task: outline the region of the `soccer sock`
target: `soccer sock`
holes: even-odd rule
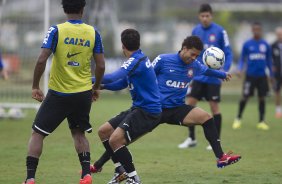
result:
[[[203,123],[202,128],[203,126],[205,136],[206,138],[209,142],[212,148],[214,153],[217,158],[221,158],[223,154],[222,148],[221,147],[219,138],[215,125],[213,118],[210,119]]]
[[[111,156],[110,155],[106,150],[101,157],[92,165],[94,165],[96,169],[98,169],[102,168],[105,163],[109,160],[110,160]]]
[[[241,100],[239,103],[239,108],[238,117],[237,115],[238,119],[241,119],[242,115],[243,112],[246,104],[246,100]]]
[[[128,176],[131,177],[133,176],[136,175],[135,168],[133,163],[132,156],[126,146],[123,146],[118,149],[114,151],[114,154],[118,160],[124,168],[127,173],[131,175],[132,176]]]
[[[216,127],[218,134],[219,138],[220,137],[221,131],[222,119],[222,115],[221,114],[217,114],[213,116]]]
[[[260,100],[259,103],[259,122],[260,122],[264,121],[265,109],[265,101],[264,100]]]
[[[189,137],[193,140],[195,140],[195,126],[189,126]]]
[[[40,159],[31,156],[27,156],[26,159],[27,175],[26,181],[27,180],[33,178],[35,178],[35,175],[39,160]]]
[[[78,155],[82,169],[82,173],[81,177],[82,179],[85,175],[90,174],[90,153],[88,152],[81,152],[83,153],[79,153]]]
[[[103,140],[103,144],[106,150],[106,151],[110,156],[113,162],[113,163],[117,163],[118,161],[115,156],[113,151],[109,144],[109,140],[105,140],[104,142]]]

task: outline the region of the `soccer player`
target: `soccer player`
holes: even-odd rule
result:
[[[229,42],[228,36],[226,31],[219,25],[213,22],[212,23],[213,14],[212,7],[208,4],[201,4],[199,11],[199,17],[200,23],[193,29],[192,34],[193,35],[199,36],[204,44],[204,49],[214,46],[220,48],[225,54],[225,63],[222,70],[228,72],[232,63],[232,51]],[[193,79],[191,91],[188,95],[187,103],[190,105],[195,106],[200,99],[205,98],[209,104],[219,136],[220,136],[221,132],[222,116],[219,107],[220,98],[221,80],[215,77],[206,76],[202,75],[203,76],[198,76]],[[195,127],[190,125],[189,130],[189,135],[184,142],[178,145],[179,148],[187,148],[191,147],[196,146],[197,142],[195,136]],[[202,53],[197,59],[202,62]],[[207,147],[208,151],[212,149],[210,145]]]
[[[7,71],[4,67],[1,54],[1,50],[0,53],[0,75],[4,78],[2,79],[7,80],[8,79],[8,75]]]
[[[127,145],[147,133],[153,130],[159,123],[161,115],[161,110],[160,95],[154,70],[149,59],[140,49],[140,37],[139,32],[133,29],[126,29],[121,34],[122,49],[124,54],[128,60],[124,62],[120,69],[111,74],[105,75],[102,82],[105,83],[111,83],[103,85],[102,89],[115,90],[120,90],[129,87],[130,93],[132,97],[132,107],[116,116],[101,126],[98,132],[100,138],[107,152],[112,158],[116,166],[122,165],[127,175],[126,184],[137,184],[141,183],[134,166],[131,154],[125,145]]]
[[[253,96],[255,88],[258,92],[259,119],[259,123],[257,124],[257,128],[261,130],[268,130],[269,126],[265,122],[264,118],[265,114],[265,97],[269,91],[267,77],[264,69],[268,68],[271,77],[273,77],[272,66],[271,49],[269,45],[262,37],[262,27],[260,23],[256,22],[252,24],[252,28],[253,38],[246,41],[243,46],[240,58],[238,65],[239,76],[242,75],[242,72],[247,64],[245,80],[243,84],[243,88],[242,97],[239,103],[239,108],[237,117],[234,121],[232,127],[233,129],[237,129],[241,128],[241,120],[244,109],[249,97]]]
[[[282,83],[282,27],[278,27],[276,30],[276,33],[277,39],[272,45],[272,51],[273,65],[273,69],[275,80],[274,90],[275,92],[275,100],[276,110],[275,117],[278,118],[282,118],[282,113],[281,100],[280,91]]]
[[[104,73],[105,67],[103,49],[100,35],[93,27],[82,22],[83,11],[86,4],[85,0],[62,0],[62,5],[68,20],[63,23],[50,28],[43,42],[42,49],[36,64],[34,72],[32,90],[32,98],[40,102],[43,102],[35,118],[32,128],[33,130],[29,141],[27,157],[26,158],[27,176],[24,184],[35,184],[35,175],[40,156],[42,152],[44,138],[49,135],[60,125],[63,120],[67,118],[69,126],[74,142],[75,147],[82,169],[80,184],[92,184],[92,180],[90,172],[90,153],[89,144],[84,132],[91,132],[92,128],[89,122],[89,116],[92,100],[96,100],[99,96],[99,91],[100,83]],[[49,90],[45,98],[39,86],[40,79],[45,69],[46,63],[48,58],[53,52],[53,59],[50,73]],[[94,55],[96,66],[95,73],[96,81],[92,89],[91,72],[91,59]]]
[[[206,138],[212,147],[217,160],[217,166],[221,168],[236,162],[242,157],[238,155],[224,154],[221,147],[219,137],[214,122],[213,117],[201,108],[185,104],[186,91],[190,81],[197,75],[204,75],[217,77],[228,81],[231,77],[230,74],[220,71],[209,69],[194,59],[199,55],[203,48],[203,45],[200,39],[196,36],[190,36],[183,41],[181,50],[177,53],[159,55],[152,63],[157,76],[158,84],[161,93],[162,115],[160,123],[167,123],[173,125],[187,126],[194,125],[202,125]],[[94,163],[90,170],[93,172],[97,172],[101,170],[102,165],[106,162],[108,158],[105,152],[100,159]],[[116,165],[115,176],[111,183],[112,184],[118,183],[125,178],[120,165]],[[104,84],[108,86],[112,84]]]

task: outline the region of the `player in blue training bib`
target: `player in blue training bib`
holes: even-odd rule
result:
[[[253,96],[255,88],[258,92],[259,106],[259,120],[257,126],[258,129],[264,130],[268,130],[269,126],[265,122],[264,118],[265,114],[265,97],[269,91],[267,77],[264,69],[268,68],[271,77],[273,77],[272,66],[271,48],[269,44],[262,38],[262,28],[260,23],[253,23],[252,26],[253,38],[245,42],[243,46],[241,56],[238,65],[239,74],[243,73],[244,66],[247,65],[246,70],[246,75],[245,80],[243,86],[243,90],[242,97],[239,103],[239,109],[237,117],[234,121],[232,125],[233,129],[237,129],[241,128],[241,120],[244,109],[249,97]]]
[[[206,138],[210,143],[213,149],[215,156],[218,158],[217,163],[217,167],[223,167],[236,162],[242,157],[237,155],[224,154],[221,147],[219,137],[214,122],[213,117],[201,108],[188,105],[185,104],[185,98],[187,89],[190,81],[196,76],[201,75],[212,76],[227,80],[229,80],[231,76],[230,74],[220,71],[209,69],[204,65],[195,59],[200,53],[203,48],[203,45],[200,39],[196,36],[190,36],[183,41],[181,51],[171,54],[161,54],[152,62],[157,78],[161,97],[162,111],[161,119],[159,123],[166,123],[174,125],[181,125],[185,126],[198,125],[202,125]],[[99,171],[103,165],[110,157],[105,152],[97,162],[91,167],[93,172]],[[116,170],[116,175],[121,176],[123,172],[122,170]],[[114,86],[116,83],[110,83],[106,85],[109,90],[109,86]]]
[[[200,23],[193,29],[192,34],[198,36],[202,41],[204,45],[204,49],[211,47],[217,47],[221,49],[225,55],[225,63],[222,69],[227,73],[232,63],[232,52],[229,41],[227,33],[224,28],[217,24],[212,22],[213,14],[211,6],[208,4],[201,4],[199,11],[199,17]],[[210,106],[211,112],[214,118],[217,130],[220,137],[221,129],[221,121],[222,117],[219,109],[220,95],[221,84],[221,80],[215,77],[210,76],[200,75],[201,76],[196,76],[193,80],[191,87],[188,92],[187,104],[195,106],[198,101],[204,99],[208,101]],[[196,145],[197,141],[195,135],[195,127],[191,126],[189,129],[189,134],[183,143],[178,145],[179,148],[188,148]],[[202,57],[203,51],[197,59],[203,64]],[[206,149],[211,150],[210,144]]]

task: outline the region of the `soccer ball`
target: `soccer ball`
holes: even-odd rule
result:
[[[19,108],[10,108],[8,111],[8,117],[12,119],[19,119],[24,117],[24,115],[23,111]]]
[[[215,69],[219,69],[223,66],[225,61],[225,57],[224,52],[220,49],[216,47],[211,47],[207,49],[206,49],[203,54],[203,58],[202,59],[204,64],[210,68]]]

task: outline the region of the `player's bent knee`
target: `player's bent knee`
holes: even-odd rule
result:
[[[202,115],[202,117],[201,124],[205,123],[207,121],[212,118],[213,118],[210,114],[206,112],[206,113]]]
[[[107,122],[108,123],[105,123],[101,126],[100,127],[98,131],[98,134],[101,140],[109,139],[109,138],[113,132],[114,130],[111,125]]]

